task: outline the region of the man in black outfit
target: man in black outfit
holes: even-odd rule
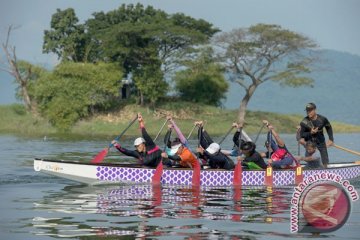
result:
[[[326,168],[329,162],[327,147],[331,146],[334,140],[332,127],[330,123],[327,118],[321,115],[316,113],[316,105],[313,103],[307,103],[306,108],[307,116],[301,121],[300,126],[300,137],[301,137],[300,141],[303,145],[304,142],[311,141],[315,143],[320,153],[323,165]],[[326,144],[324,133],[323,133],[325,127],[329,139]]]

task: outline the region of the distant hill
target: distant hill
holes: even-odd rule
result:
[[[314,88],[304,87],[299,88],[281,87],[277,84],[270,82],[260,86],[255,93],[248,106],[250,110],[256,110],[281,113],[286,113],[305,114],[304,107],[307,102],[315,102],[318,107],[318,113],[325,115],[331,121],[337,121],[360,125],[360,56],[350,54],[331,50],[323,50],[321,56],[324,61],[323,65],[328,69],[319,72],[315,72],[309,75],[315,79],[315,83]],[[244,93],[240,87],[235,83],[231,83],[230,90],[224,103],[225,108],[232,109],[238,108],[241,99]]]

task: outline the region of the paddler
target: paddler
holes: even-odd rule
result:
[[[284,169],[296,167],[296,160],[291,154],[288,150],[285,144],[285,143],[279,135],[275,130],[273,126],[266,120],[263,120],[263,124],[267,127],[269,131],[267,136],[267,140],[265,144],[266,148],[267,146],[268,151],[264,153],[262,153],[262,157],[264,157],[269,158],[268,162],[273,168],[280,169]]]
[[[122,153],[128,156],[131,156],[138,159],[138,163],[150,167],[156,167],[162,159],[161,154],[161,150],[154,142],[147,132],[145,128],[144,121],[142,115],[138,112],[138,120],[142,136],[135,139],[134,144],[135,150],[129,150],[122,147],[116,140],[112,141],[112,144]]]
[[[208,134],[203,128],[203,123],[204,122],[200,121],[199,122],[195,122],[195,125],[198,126],[198,135],[199,145],[197,149],[197,151],[207,162],[210,167],[214,169],[223,169],[230,170],[234,168],[234,163],[232,159],[231,159],[223,153],[222,154],[220,146],[219,144],[214,142]]]
[[[167,158],[178,163],[181,167],[190,168],[194,168],[196,164],[200,164],[199,161],[195,155],[189,148],[189,145],[187,140],[184,136],[179,128],[176,124],[174,120],[169,115],[168,120],[170,123],[168,126],[168,131],[165,136],[164,141],[164,142],[167,146],[168,150],[162,153],[161,155],[163,158]],[[176,138],[172,141],[170,141],[170,137],[172,129],[174,129],[177,134],[178,137]]]

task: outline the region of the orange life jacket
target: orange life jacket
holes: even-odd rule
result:
[[[189,162],[193,168],[198,161],[194,154],[187,148],[185,147],[183,147],[183,149],[179,156],[181,158],[180,165],[184,167],[189,167],[188,164]]]

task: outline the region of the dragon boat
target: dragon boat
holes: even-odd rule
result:
[[[34,170],[67,179],[91,185],[104,184],[142,184],[151,183],[156,169],[148,168],[134,164],[93,163],[78,161],[54,160],[34,158]],[[319,180],[326,179],[334,179],[340,176],[341,180],[348,180],[360,177],[360,162],[353,163],[339,163],[329,164],[327,169],[302,169],[301,173],[304,180],[308,177],[313,176]],[[234,182],[234,171],[218,169],[202,169],[200,172],[200,185],[205,187],[222,186],[232,186]],[[164,168],[162,172],[160,183],[170,185],[177,185],[188,186],[192,185],[193,170],[184,168]],[[272,186],[287,186],[296,185],[296,170],[292,169],[285,169],[283,170],[273,170],[272,175]],[[266,185],[266,171],[262,170],[243,170],[241,176],[241,185],[246,186],[261,186]]]

